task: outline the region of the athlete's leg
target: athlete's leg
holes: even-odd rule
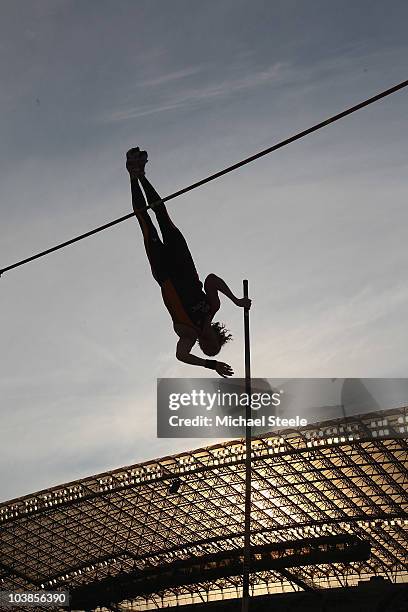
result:
[[[153,275],[156,281],[160,284],[168,277],[167,272],[165,248],[151,219],[146,208],[146,202],[137,178],[132,178],[131,182],[132,202],[134,211],[140,225],[142,232],[147,256],[149,260]]]
[[[182,273],[192,273],[198,276],[195,265],[186,241],[182,233],[174,224],[169,215],[164,203],[161,203],[153,208],[156,215],[163,238],[164,244],[167,249],[169,257],[169,262]],[[138,177],[142,186],[149,204],[153,204],[160,199],[160,196],[145,176]]]
[[[161,203],[153,207],[154,212],[155,212],[164,241],[166,242],[168,237],[171,239],[173,230],[179,231],[174,224],[171,219],[164,203]],[[161,199],[158,193],[148,180],[144,174],[139,179],[145,193],[148,204],[151,205]]]

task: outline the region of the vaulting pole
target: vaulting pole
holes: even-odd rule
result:
[[[246,449],[245,472],[245,520],[244,543],[243,582],[242,612],[248,612],[250,595],[249,592],[249,582],[251,554],[251,543],[250,539],[251,533],[251,427],[248,422],[251,417],[251,402],[248,402],[246,409],[246,422],[245,441]],[[249,310],[250,309],[244,308],[244,336],[245,358],[245,391],[248,397],[251,397],[251,381],[250,358]],[[248,298],[248,280],[243,280],[243,289],[244,297]]]

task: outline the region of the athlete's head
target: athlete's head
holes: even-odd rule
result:
[[[201,349],[206,356],[214,356],[219,353],[223,345],[232,340],[232,336],[222,323],[218,322],[213,322],[209,331],[199,338],[198,342]]]

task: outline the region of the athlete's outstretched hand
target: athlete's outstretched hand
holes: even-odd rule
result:
[[[242,307],[248,309],[250,309],[251,308],[252,300],[246,297],[242,297],[244,298],[239,298],[236,303],[237,306]]]
[[[234,373],[232,369],[228,364],[221,362],[217,361],[216,367],[215,369],[218,374],[223,377],[229,377],[233,375]]]

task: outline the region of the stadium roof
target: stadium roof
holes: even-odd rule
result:
[[[240,593],[241,577],[215,571],[210,559],[232,556],[243,546],[245,455],[245,445],[239,439],[103,473],[0,504],[0,589],[51,590],[70,590],[74,602],[87,602],[86,610],[115,601],[133,600],[133,609],[145,609],[166,603],[203,601],[209,597],[236,596]],[[355,537],[371,545],[371,556],[365,560],[310,564],[292,564],[289,569],[268,569],[252,574],[251,581],[255,594],[291,589],[336,587],[375,575],[383,575],[394,581],[408,581],[408,408],[402,408],[324,422],[299,429],[289,429],[256,437],[252,442],[252,544],[256,547],[282,548],[281,543],[290,543],[295,554],[296,544],[329,536]],[[169,576],[177,565],[196,563],[202,558],[213,572],[194,580],[161,580],[160,576]],[[153,572],[158,580],[144,579]],[[115,591],[115,583],[122,585]]]

